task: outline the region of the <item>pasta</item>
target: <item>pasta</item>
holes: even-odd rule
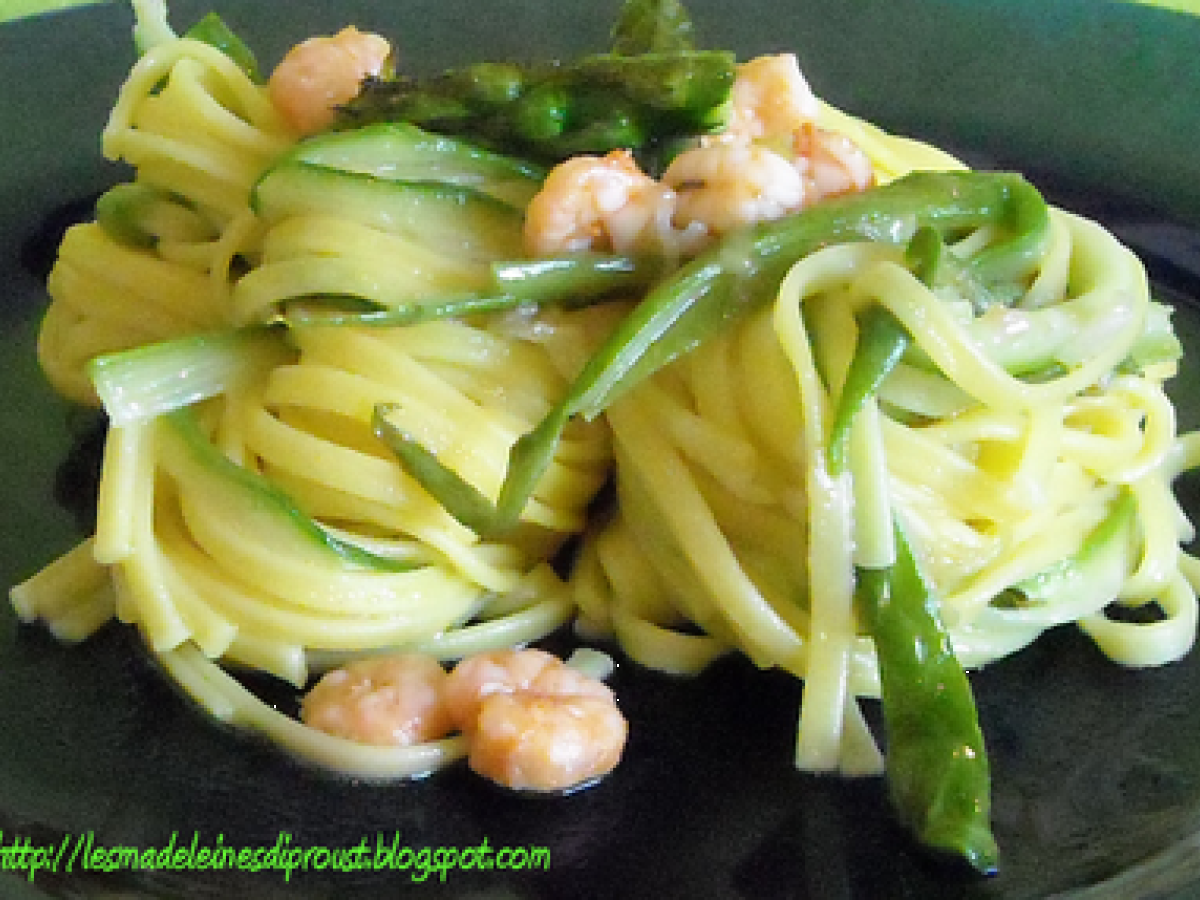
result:
[[[411,238],[343,217],[286,216],[272,228],[248,206],[256,179],[297,140],[272,110],[264,90],[214,46],[186,37],[169,39],[143,54],[123,88],[105,134],[106,152],[135,166],[135,185],[153,189],[153,247],[130,246],[93,221],[70,229],[48,285],[53,299],[42,328],[41,360],[55,386],[79,403],[98,403],[88,362],[126,348],[163,343],[172,366],[171,339],[195,340],[199,358],[183,368],[212,365],[216,387],[199,386],[200,413],[179,419],[112,402],[95,536],[12,593],[18,612],[42,618],[63,639],[80,640],[111,617],[136,626],[172,675],[216,716],[252,722],[308,753],[367,775],[422,773],[462,751],[361,752],[349,741],[307,736],[299,724],[283,725],[209,662],[254,668],[303,688],[311,674],[361,652],[406,646],[447,659],[542,638],[568,621],[572,610],[566,585],[548,564],[566,537],[581,530],[587,504],[606,480],[611,455],[605,422],[578,422],[562,445],[518,528],[503,541],[483,541],[449,514],[397,465],[371,433],[375,407],[386,400],[394,426],[411,429],[484,491],[498,488],[511,442],[534,425],[620,309],[610,306],[531,318],[523,312],[488,322],[441,319],[400,328],[295,326],[285,339],[269,331],[246,336],[230,329],[258,320],[257,284],[290,258],[321,278],[394,266],[407,253],[416,267],[406,275],[412,296],[453,283],[461,263]],[[230,336],[227,373],[206,343]],[[254,485],[225,473],[225,460],[254,471]],[[286,295],[318,293],[308,283]]]
[[[1137,334],[1149,299],[1140,268],[1124,248],[1093,224],[1058,211],[1052,255],[1070,255],[1072,271],[1042,272],[1033,281],[1045,305],[1008,310],[1004,324],[945,316],[947,305],[898,266],[895,248],[843,244],[812,255],[791,270],[775,303],[620,400],[611,408],[620,501],[618,516],[592,543],[576,578],[581,610],[596,627],[615,630],[627,651],[643,664],[676,672],[694,672],[718,654],[737,647],[763,666],[782,666],[806,681],[798,755],[804,768],[860,767],[837,753],[845,693],[868,698],[880,693],[873,648],[852,610],[853,565],[877,566],[891,558],[887,535],[870,534],[871,524],[891,517],[861,513],[875,503],[893,506],[917,545],[961,661],[976,668],[1016,651],[1047,628],[1076,621],[1116,662],[1154,666],[1177,659],[1190,648],[1197,622],[1191,560],[1178,547],[1191,533],[1170,492],[1186,452],[1174,436],[1173,415],[1159,376],[1110,373]],[[853,484],[829,476],[821,450],[838,389],[826,386],[812,347],[828,358],[829,381],[836,386],[854,349],[856,308],[881,302],[904,323],[936,368],[919,373],[955,404],[931,422],[930,391],[908,392],[902,383],[886,383],[851,438]],[[1032,385],[1012,376],[977,348],[987,343],[981,325],[1048,333],[1041,316],[1071,304],[1096,305],[1117,335],[1069,373]],[[1069,585],[1043,574],[1078,554],[1109,517],[1120,521],[1104,561]],[[1151,624],[1116,621],[1104,612],[1113,602],[1136,608],[1157,602],[1165,612]],[[1093,323],[1063,331],[1057,356],[1074,360]],[[682,632],[681,623],[699,624],[702,634]],[[1125,305],[1130,325],[1112,323]],[[1023,601],[1007,592],[1023,584]],[[916,374],[897,370],[895,382]]]
[[[48,286],[53,299],[40,335],[39,360],[51,383],[66,396],[81,403],[95,403],[94,391],[86,373],[86,361],[101,354],[227,324],[228,296],[236,259],[252,245],[256,224],[246,204],[249,189],[266,164],[295,140],[264,94],[226,54],[200,40],[184,39],[162,42],[138,58],[102,135],[105,155],[136,167],[136,183],[155,189],[154,211],[145,218],[153,223],[154,255],[126,245],[93,222],[71,229],[65,239]]]
[[[542,168],[471,147],[471,182],[374,168],[358,145],[299,137],[244,66],[202,39],[162,34],[145,50],[122,89],[104,136],[104,152],[133,166],[134,178],[101,199],[96,220],[66,234],[53,274],[38,354],[49,379],[68,398],[104,407],[110,420],[95,534],[11,593],[17,611],[68,641],[84,639],[112,618],[136,627],[168,673],[216,718],[249,725],[321,764],[375,778],[420,775],[464,755],[461,737],[384,750],[316,732],[257,701],[230,673],[254,668],[302,689],[314,675],[358,656],[404,649],[448,660],[536,641],[573,621],[582,636],[612,640],[641,666],[688,675],[733,650],[804,681],[795,763],[804,770],[874,775],[886,766],[859,702],[889,696],[880,638],[861,591],[912,555],[960,665],[975,669],[1022,649],[1049,628],[1074,623],[1113,661],[1128,666],[1164,665],[1188,653],[1195,636],[1200,565],[1181,549],[1193,530],[1171,491],[1176,476],[1200,463],[1198,438],[1179,434],[1165,386],[1180,351],[1165,307],[1153,300],[1140,262],[1099,224],[1038,202],[1005,218],[930,227],[915,214],[875,218],[873,186],[861,195],[867,221],[777,262],[757,262],[743,234],[671,219],[672,193],[612,155],[597,170],[621,175],[610,233],[637,250],[657,246],[671,269],[601,302],[523,303],[493,294],[498,265],[522,256],[523,212],[546,176]],[[864,153],[879,192],[917,172],[972,174],[940,149],[887,133],[815,99],[806,129]],[[711,274],[752,284],[708,334],[692,306],[666,309],[645,357],[611,349],[649,307]],[[513,527],[498,527],[515,472],[547,446]],[[363,141],[424,141],[420,132],[365,126]],[[609,477],[616,480],[611,515],[591,516]],[[795,184],[811,192],[823,177],[815,156]],[[677,258],[712,239],[716,249],[690,269]],[[891,340],[890,356],[863,363],[879,334]],[[579,539],[571,571],[555,566],[566,543]],[[1014,232],[1024,216],[1040,223],[1032,244]],[[675,352],[664,335],[678,325],[685,339]],[[720,134],[699,150],[742,139]]]

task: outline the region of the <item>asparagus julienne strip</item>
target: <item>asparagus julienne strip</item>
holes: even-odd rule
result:
[[[846,447],[854,418],[868,398],[874,395],[886,378],[903,356],[910,343],[910,336],[898,319],[884,307],[875,304],[864,313],[856,346],[837,405],[827,444],[827,460],[830,474],[836,477],[844,470]],[[946,248],[936,230],[923,226],[913,237],[906,251],[906,257],[917,278],[928,285],[933,283]]]
[[[856,602],[866,621],[878,654],[884,724],[887,736],[885,763],[889,795],[900,819],[929,847],[960,856],[981,873],[995,871],[999,853],[990,825],[990,769],[971,686],[951,647],[948,637],[935,611],[934,600],[900,528],[896,529],[896,561],[890,568],[856,570]]]
[[[458,296],[449,296],[393,305],[381,305],[361,297],[321,295],[299,297],[285,302],[276,318],[290,326],[311,325],[356,325],[401,326],[448,318],[508,311],[528,306],[577,309],[614,299],[621,299],[644,291],[662,269],[656,260],[616,254],[576,252],[535,259],[498,261],[491,265],[492,291]]]
[[[835,413],[828,441],[826,454],[830,475],[836,477],[844,471],[846,463],[846,448],[854,418],[868,398],[875,394],[884,380],[903,356],[910,343],[910,336],[904,327],[891,312],[880,306],[873,306],[863,314],[858,341]]]
[[[491,535],[498,520],[503,521],[508,516],[498,516],[496,508],[487,497],[452,469],[438,461],[436,455],[388,419],[388,414],[395,409],[395,405],[379,404],[373,411],[372,423],[373,431],[390,449],[408,472],[457,520],[484,538]]]

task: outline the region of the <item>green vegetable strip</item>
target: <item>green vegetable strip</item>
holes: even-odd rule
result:
[[[999,853],[990,825],[990,769],[970,684],[951,647],[929,591],[901,529],[896,529],[896,564],[886,569],[857,569],[856,601],[874,640],[879,662],[883,713],[887,739],[885,762],[890,796],[899,817],[925,845],[962,857],[981,873],[995,871]]]
[[[224,454],[201,429],[194,407],[186,407],[164,414],[166,438],[178,441],[179,459],[188,465],[197,466],[220,483],[230,502],[246,509],[247,513],[270,518],[289,537],[332,553],[352,567],[381,572],[405,572],[416,568],[412,563],[379,555],[329,533],[298,507],[288,495],[261,473],[239,465]]]
[[[686,51],[694,48],[694,30],[692,21],[686,9],[678,0],[629,0],[624,4],[613,28],[610,50],[613,54],[626,55],[657,52],[662,53]]]
[[[1091,598],[1106,594],[1114,597],[1125,580],[1129,550],[1119,545],[1136,522],[1137,502],[1132,491],[1123,490],[1112,503],[1110,513],[1086,537],[1077,553],[1042,572],[1011,586],[1011,595],[1022,597],[1018,604],[1064,602],[1066,596],[1084,596]]]
[[[218,14],[210,12],[192,26],[183,36],[212,46],[226,55],[254,82],[263,84],[263,79],[254,53],[245,42],[232,31]],[[174,40],[178,37],[169,22],[167,6],[164,0],[131,0],[135,19],[133,33],[135,49],[140,58],[158,45]]]
[[[1050,236],[1049,209],[1038,191],[1031,187],[1012,191],[997,223],[1006,235],[1004,239],[984,249],[970,259],[966,267],[970,276],[985,283],[1014,281],[1027,275],[1044,255]]]
[[[399,326],[446,318],[507,311],[528,305],[553,306],[576,309],[617,297],[631,297],[641,293],[651,284],[662,267],[656,260],[617,255],[581,252],[529,260],[502,261],[491,264],[494,292],[432,299],[383,307],[357,297],[318,295],[289,302],[277,319],[292,326],[305,324]]]
[[[264,370],[286,358],[290,352],[276,331],[259,326],[239,330],[199,333],[98,356],[89,363],[88,372],[111,425],[122,426],[189,406],[227,391],[235,384],[257,370]]]
[[[374,409],[372,423],[374,433],[390,448],[402,465],[457,520],[483,537],[490,537],[496,526],[497,519],[492,501],[447,466],[442,465],[435,455],[388,419],[388,414],[394,409],[394,405],[380,404]]]
[[[906,241],[923,226],[943,231],[1017,222],[1029,230],[991,252],[985,262],[988,269],[1027,267],[1032,247],[1041,247],[1048,236],[1048,214],[1037,190],[1018,175],[1006,173],[918,172],[867,192],[827,201],[784,219],[763,223],[732,235],[658,283],[594,354],[556,407],[511,449],[508,470],[487,531],[498,534],[513,526],[553,455],[562,432],[573,415],[596,418],[622,393],[698,345],[750,310],[772,301],[779,281],[796,260],[828,244],[857,240]],[[1042,217],[1031,214],[1041,203]]]
[[[891,312],[881,306],[873,306],[864,313],[854,357],[851,362],[831,427],[827,451],[827,460],[830,474],[835,477],[845,470],[846,446],[854,419],[868,399],[875,395],[883,381],[903,356],[910,343],[910,335]]]
[[[172,201],[155,188],[140,182],[127,182],[114,185],[97,198],[94,208],[95,220],[113,240],[138,249],[151,249],[157,244],[157,236],[151,228],[146,227],[145,219],[157,212]]]
[[[292,327],[308,325],[339,326],[372,326],[387,327],[406,326],[441,319],[507,311],[521,305],[521,298],[510,295],[471,295],[387,306],[383,307],[357,297],[321,295],[287,302],[282,311],[271,318]]]
[[[656,259],[588,252],[578,252],[527,260],[503,261],[492,264],[492,279],[498,290],[523,302],[555,304],[571,308],[620,293],[628,297],[645,291],[661,272],[662,266]]]
[[[263,79],[254,53],[245,42],[232,31],[219,15],[214,12],[209,12],[186,32],[184,37],[194,39],[210,45],[224,53],[256,83],[263,83]]]

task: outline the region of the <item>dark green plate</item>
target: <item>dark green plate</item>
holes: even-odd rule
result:
[[[1134,673],[1106,663],[1070,629],[974,676],[995,772],[995,828],[1004,852],[1001,875],[986,881],[923,854],[893,824],[878,780],[851,782],[796,774],[790,760],[799,688],[792,680],[729,660],[695,681],[670,681],[624,665],[615,682],[633,727],[627,759],[605,783],[566,799],[537,801],[505,795],[453,770],[418,783],[381,787],[351,784],[294,765],[267,746],[211,725],[158,676],[127,634],[113,627],[78,649],[62,649],[38,629],[18,627],[5,602],[0,623],[0,896],[327,897],[423,896],[852,898],[1039,897],[1065,892],[1104,898],[1196,896],[1200,869],[1200,653],[1166,668]],[[1178,302],[1177,322],[1191,357],[1174,386],[1183,428],[1200,424],[1200,196],[1199,21],[1169,11],[1091,0],[743,0],[735,4],[692,0],[702,39],[747,54],[795,49],[819,94],[884,125],[951,145],[981,162],[1023,168],[1061,203],[1103,218],[1142,254],[1162,295]],[[45,300],[41,285],[58,234],[119,171],[99,159],[98,134],[132,56],[127,9],[107,4],[0,26],[0,368],[2,481],[0,579],[7,589],[78,538],[72,508],[86,508],[90,456],[71,452],[84,427],[41,383],[33,357],[34,324]],[[392,35],[407,66],[429,69],[477,58],[563,55],[603,46],[616,1],[430,0],[227,2],[219,9],[271,64],[292,41],[351,22]],[[10,871],[15,846],[72,843],[90,832],[96,845],[273,847],[440,846],[539,845],[552,852],[549,871],[465,873],[414,885],[411,872],[321,871],[284,877],[279,872],[41,872],[33,883]],[[187,26],[208,6],[181,0],[172,7],[176,25]],[[1185,506],[1200,514],[1200,484],[1184,480]]]

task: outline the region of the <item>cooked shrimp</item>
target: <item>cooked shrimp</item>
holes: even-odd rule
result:
[[[662,181],[678,195],[674,220],[677,227],[699,223],[710,234],[719,235],[739,227],[761,221],[777,219],[800,208],[805,201],[804,184],[798,170],[785,158],[771,149],[751,144],[714,144],[685,151],[675,158],[664,173]]]
[[[804,77],[794,53],[756,57],[738,66],[731,92],[731,106],[730,123],[723,133],[725,137],[746,141],[755,141],[789,135],[804,123],[815,119],[819,111],[818,101]]]
[[[850,139],[814,125],[820,104],[802,75],[794,54],[754,58],[738,67],[732,91],[730,124],[724,132],[704,137],[698,145],[677,155],[657,182],[639,168],[629,150],[615,150],[602,157],[587,155],[570,158],[554,168],[526,210],[525,247],[532,256],[586,248],[627,252],[645,249],[679,257],[701,250],[710,239],[746,225],[777,219],[831,196],[865,189],[874,181],[870,160]]]
[[[527,251],[535,255],[586,249],[606,249],[627,252],[644,240],[659,226],[671,222],[672,198],[652,178],[641,170],[629,150],[614,150],[604,156],[582,155],[568,159],[553,168],[526,210],[524,238]]]
[[[793,141],[796,165],[804,179],[810,202],[843,194],[866,190],[874,181],[873,166],[864,151],[846,136],[807,123],[795,131]]]
[[[359,660],[325,674],[303,699],[300,714],[304,723],[319,730],[363,743],[386,746],[403,746],[444,737],[454,730],[455,724],[445,700],[444,691],[449,675],[434,657],[415,654],[400,654]]]
[[[739,66],[731,93],[731,120],[724,132],[704,138],[700,148],[681,154],[664,175],[663,181],[681,195],[675,222],[702,221],[716,234],[742,224],[777,218],[828,197],[865,189],[874,181],[870,159],[851,139],[814,125],[820,106],[803,75],[793,54],[758,57]],[[799,178],[785,171],[781,162],[788,162]]]
[[[293,47],[274,70],[269,81],[269,95],[274,105],[294,129],[302,135],[316,133],[331,124],[335,116],[335,108],[356,96],[363,78],[382,74],[390,62],[391,50],[388,40],[376,34],[361,32],[351,25],[334,35],[310,38]]]
[[[535,649],[488,652],[462,660],[451,672],[444,693],[453,718],[468,739],[468,764],[474,771],[502,785],[516,789],[542,791],[563,791],[601,777],[616,766],[624,749],[628,727],[611,690],[601,682],[570,667],[551,654]]]

